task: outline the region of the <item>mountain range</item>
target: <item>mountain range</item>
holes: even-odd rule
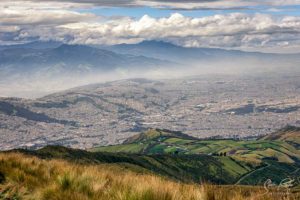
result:
[[[253,52],[249,52],[238,50],[232,50],[216,48],[192,47],[184,47],[180,46],[170,43],[162,41],[145,41],[135,44],[121,44],[104,47],[103,48],[116,52],[121,53],[126,53],[134,55],[147,55],[150,57],[166,60],[171,60],[180,63],[187,63],[191,62],[223,60],[236,59],[244,59],[248,58],[265,59],[269,61],[271,59],[275,59],[278,61],[284,59],[295,59],[300,56],[296,54],[279,54],[271,53]]]
[[[0,96],[33,97],[40,97],[44,95],[82,85],[100,82],[111,81],[120,79],[137,78],[163,79],[168,78],[189,76],[193,75],[218,73],[227,74],[248,74],[271,73],[299,73],[298,66],[300,62],[300,56],[296,54],[272,54],[256,52],[247,52],[235,50],[229,50],[213,48],[191,48],[179,46],[170,43],[159,41],[146,41],[136,44],[123,44],[108,46],[63,44],[59,42],[48,41],[50,42],[35,42],[24,44],[5,46],[0,46]]]
[[[295,54],[276,54],[256,52],[248,52],[236,50],[229,50],[213,48],[197,48],[177,46],[171,43],[160,41],[145,41],[135,44],[122,44],[109,46],[83,45],[71,45],[50,41],[48,42],[35,42],[24,44],[5,46],[0,46],[0,69],[7,68],[20,70],[27,68],[36,70],[44,67],[53,68],[60,66],[75,71],[79,69],[87,70],[88,69],[92,71],[97,70],[113,70],[118,67],[123,68],[137,67],[144,68],[151,66],[165,66],[178,64],[182,64],[186,65],[192,62],[210,62],[218,60],[245,59],[258,59],[267,61],[276,60],[277,62],[289,59],[298,60],[299,55]]]
[[[76,71],[89,72],[113,70],[117,68],[126,68],[143,66],[143,67],[168,65],[168,62],[143,56],[137,56],[120,54],[109,51],[81,45],[69,45],[63,44],[54,48],[32,48],[33,45],[26,45],[13,48],[4,49],[0,51],[0,68],[10,70],[30,73],[39,71],[43,69],[48,69],[50,72],[59,67],[71,73]]]

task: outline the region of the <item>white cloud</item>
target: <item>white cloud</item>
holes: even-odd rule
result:
[[[111,18],[100,17],[90,13],[81,13],[73,9],[82,1],[61,1],[58,4],[53,1],[43,1],[43,3],[35,3],[33,1],[13,1],[2,0],[0,4],[4,9],[0,9],[0,39],[1,43],[9,43],[36,40],[53,40],[79,44],[108,44],[133,43],[145,40],[159,40],[170,41],[179,45],[195,47],[210,47],[252,49],[257,50],[293,46],[293,50],[300,49],[300,18],[291,16],[275,17],[271,15],[261,14],[256,14],[252,15],[240,13],[236,13],[225,15],[216,15],[205,17],[188,17],[175,13],[168,17],[154,18],[150,16],[146,15],[139,19],[135,19],[127,17]],[[83,5],[86,6],[95,3],[108,5],[110,1],[101,1],[89,0]],[[293,3],[298,1],[277,1],[276,4]],[[203,3],[219,3],[223,1],[207,1]],[[162,3],[162,1],[146,1],[149,3]],[[175,4],[179,4],[183,1],[171,1]],[[133,1],[126,1],[128,4]]]
[[[300,38],[300,17],[284,17],[280,19],[274,18],[269,15],[264,15],[258,14],[254,15],[250,15],[238,13],[226,15],[219,15],[197,18],[186,17],[180,14],[176,13],[166,18],[153,18],[147,15],[138,20],[125,18],[122,20],[113,20],[100,23],[96,22],[88,23],[75,23],[62,25],[57,27],[60,33],[60,38],[62,35],[71,35],[73,40],[69,42],[78,43],[109,44],[114,44],[122,42],[137,42],[141,40],[164,40],[171,41],[178,44],[186,46],[226,47],[258,47],[256,48],[272,46],[289,42],[291,39],[298,43],[297,38]],[[53,35],[55,40],[57,35]]]
[[[65,10],[41,10],[29,9],[23,10],[3,9],[5,10],[0,10],[0,20],[2,25],[57,25],[69,23],[72,23],[80,21],[88,20],[96,17],[95,15],[91,14],[84,14],[76,12]]]

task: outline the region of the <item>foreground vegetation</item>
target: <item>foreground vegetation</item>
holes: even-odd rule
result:
[[[199,200],[241,200],[245,199],[254,200],[282,199],[289,200],[300,199],[299,195],[288,190],[269,187],[269,188],[244,186],[217,186],[206,184],[185,184],[169,180],[165,178],[148,173],[140,173],[126,169],[120,165],[112,164],[82,164],[56,159],[42,159],[31,155],[27,155],[20,153],[10,152],[10,153],[0,153],[0,199],[27,199],[64,200],[68,199],[77,200],[95,199],[100,200]]]

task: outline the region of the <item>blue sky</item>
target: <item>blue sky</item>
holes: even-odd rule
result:
[[[210,9],[196,10],[164,9],[148,7],[98,7],[86,9],[78,9],[76,10],[83,13],[87,13],[87,12],[110,17],[111,16],[127,16],[136,18],[140,18],[146,14],[152,17],[157,17],[155,18],[163,17],[167,17],[174,13],[180,13],[185,16],[194,17],[199,17],[210,16],[218,14],[222,15],[232,13],[239,13],[254,14],[258,13],[265,14],[269,14],[275,16],[287,16],[285,15],[294,16],[300,16],[300,5],[294,5],[292,6],[275,6],[271,7],[267,6],[261,6],[249,7],[242,9],[234,9],[216,10]]]

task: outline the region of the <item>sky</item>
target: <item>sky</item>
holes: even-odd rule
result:
[[[300,0],[40,0],[39,0],[0,0],[0,45],[6,45],[39,41],[58,41],[70,44],[109,45],[124,43],[136,43],[146,40],[155,40],[164,41],[187,47],[206,47],[230,49],[237,49],[251,51],[290,53],[300,53]]]

